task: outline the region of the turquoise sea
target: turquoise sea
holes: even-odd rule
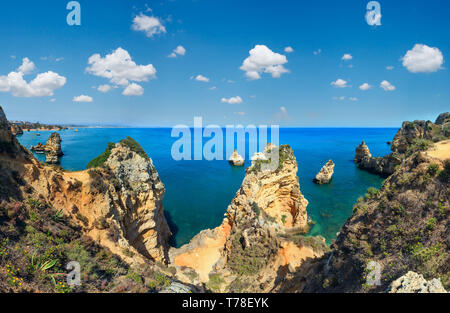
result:
[[[164,201],[166,215],[173,234],[172,244],[178,247],[186,243],[201,230],[218,226],[221,222],[228,206],[240,186],[245,175],[245,168],[231,167],[227,161],[174,161],[171,156],[172,145],[178,138],[171,138],[171,129],[159,128],[79,128],[78,132],[71,130],[60,131],[64,155],[61,160],[61,166],[68,170],[84,170],[88,162],[103,152],[109,142],[117,142],[129,135],[137,140],[152,159],[166,188],[166,193]],[[357,169],[353,163],[355,147],[364,139],[374,156],[383,156],[391,151],[386,142],[391,141],[397,130],[393,128],[281,128],[280,133],[280,144],[289,144],[293,149],[299,165],[299,176],[301,191],[309,202],[307,209],[308,213],[316,224],[310,231],[311,235],[322,235],[330,242],[352,212],[352,206],[358,197],[364,194],[368,187],[381,187],[382,178]],[[315,175],[330,158],[336,165],[332,182],[327,185],[316,185],[312,181]],[[45,142],[52,132],[42,131],[38,137],[35,132],[27,132],[17,138],[27,148],[40,142]],[[36,155],[41,161],[45,156]],[[251,163],[246,160],[246,167]]]

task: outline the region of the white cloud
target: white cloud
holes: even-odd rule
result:
[[[442,52],[437,48],[421,44],[416,44],[413,49],[408,51],[402,59],[403,63],[403,66],[407,68],[409,72],[416,73],[424,73],[435,72],[442,68],[444,60]]]
[[[122,93],[123,95],[128,96],[139,96],[143,95],[144,91],[144,88],[139,85],[135,83],[133,83],[131,84],[125,88],[125,89]]]
[[[353,59],[353,56],[350,54],[344,54],[342,58],[341,59],[345,61],[348,61]]]
[[[215,86],[208,88],[211,90],[216,90],[218,88]]]
[[[291,53],[294,52],[294,49],[290,46],[287,47],[283,50],[287,53]]]
[[[33,62],[29,60],[30,59],[26,57],[22,59],[22,64],[18,69],[18,71],[21,72],[26,75],[32,73],[35,69],[36,68],[34,63]]]
[[[314,55],[318,55],[321,54],[322,50],[322,49],[319,48],[318,50],[314,51],[313,52]]]
[[[172,53],[167,57],[172,58],[176,58],[178,55],[183,56],[186,54],[186,50],[183,46],[179,45],[176,49],[174,49]]]
[[[380,83],[380,87],[386,91],[394,91],[396,89],[395,86],[394,86],[390,83],[387,81],[385,80]]]
[[[356,97],[350,97],[349,100],[352,101],[358,101],[358,98]]]
[[[246,76],[250,79],[255,80],[260,79],[262,73],[266,73],[271,74],[273,78],[278,78],[284,73],[290,72],[282,66],[288,62],[286,56],[276,53],[275,53],[266,46],[264,45],[256,45],[253,49],[249,51],[250,56],[245,59],[240,69],[246,72]]]
[[[125,50],[120,47],[104,57],[99,54],[95,54],[90,57],[88,61],[89,67],[85,68],[87,72],[93,75],[109,79],[111,83],[123,86],[127,86],[130,81],[140,82],[144,81],[146,82],[151,78],[156,78],[156,70],[152,64],[144,65],[137,65],[131,58],[130,54]]]
[[[155,35],[166,33],[166,29],[162,24],[160,19],[156,17],[144,15],[143,13],[139,13],[141,14],[137,16],[133,19],[132,29],[136,31],[141,31],[145,32],[147,37],[152,37]]]
[[[23,77],[24,73],[20,71],[18,72],[11,72],[6,76],[0,76],[0,92],[9,92],[16,97],[37,97],[54,96],[54,90],[58,89],[65,85],[66,81],[66,78],[58,74],[51,71],[39,74],[30,82],[25,81]]]
[[[221,101],[222,103],[235,104],[239,104],[243,102],[242,98],[239,96],[235,96],[237,97],[226,98],[222,98]]]
[[[58,62],[62,61],[65,59],[62,57],[58,57],[60,58],[56,58],[55,61]]]
[[[348,87],[347,82],[345,80],[341,79],[337,79],[336,81],[330,83],[335,87],[340,88],[344,88]]]
[[[386,70],[393,70],[394,68],[394,66],[388,66],[387,65]]]
[[[106,84],[98,86],[97,90],[103,93],[105,93],[109,92],[112,88],[110,85]]]
[[[360,87],[359,85],[359,89],[364,91],[368,90],[372,88],[372,86],[367,83],[363,83]]]
[[[49,101],[53,103],[57,101],[56,100],[55,98],[51,98],[53,99],[49,99],[51,100]]]
[[[77,96],[73,98],[73,102],[86,102],[88,103],[93,102],[93,98],[89,96],[85,95],[79,95],[81,96]]]
[[[210,79],[202,75],[197,75],[195,78],[195,80],[202,82],[209,82],[210,80]]]

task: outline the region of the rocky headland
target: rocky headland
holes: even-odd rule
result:
[[[395,151],[405,151],[398,165],[393,168],[393,173],[385,180],[381,189],[369,188],[366,195],[360,198],[354,206],[353,213],[342,228],[336,240],[331,246],[331,251],[322,257],[307,262],[294,274],[286,279],[280,291],[289,292],[386,292],[394,281],[410,271],[423,275],[426,280],[438,279],[446,290],[450,288],[449,217],[450,199],[449,195],[450,181],[450,140],[444,140],[417,148],[417,137],[411,137],[409,130],[425,124],[421,123],[405,124],[397,135],[393,145]],[[379,271],[379,284],[368,284],[367,279],[371,272],[370,264],[377,264]],[[356,161],[370,158],[370,153],[363,143],[357,148]],[[419,142],[423,142],[422,132],[414,131],[415,136],[419,133]],[[439,135],[448,134],[440,125]],[[403,142],[408,142],[408,146],[403,146]],[[428,288],[419,288],[424,292]],[[403,134],[407,139],[402,139]],[[393,285],[398,286],[398,282]]]
[[[392,153],[383,157],[373,157],[364,141],[356,148],[354,161],[360,169],[366,170],[373,173],[386,177],[394,173],[396,167],[400,165],[405,158],[418,151],[424,151],[428,149],[435,143],[450,138],[450,113],[443,113],[439,115],[434,123],[430,121],[422,121],[404,122],[396,134],[391,144],[391,149]]]
[[[222,225],[215,229],[203,231],[188,244],[178,249],[170,249],[171,262],[178,270],[178,278],[189,283],[202,282],[211,290],[218,292],[228,291],[235,292],[251,291],[256,292],[268,292],[275,288],[289,271],[295,271],[304,260],[322,255],[327,248],[323,238],[312,238],[304,239],[302,235],[307,232],[308,224],[306,209],[308,202],[301,193],[297,175],[297,163],[291,147],[286,146],[266,148],[266,160],[255,160],[247,170],[243,183],[228,208]],[[280,159],[278,168],[274,171],[261,169],[261,165],[269,161],[271,156],[267,150],[279,150]]]

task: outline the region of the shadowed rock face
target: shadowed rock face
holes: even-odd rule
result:
[[[2,108],[0,106],[0,153],[5,153],[11,156],[17,156],[18,152],[22,153],[23,151],[20,145],[15,137],[11,131],[11,127],[8,121]]]
[[[330,182],[334,173],[334,169],[335,165],[332,160],[329,160],[322,168],[318,174],[316,176],[313,181],[318,184],[326,184]]]

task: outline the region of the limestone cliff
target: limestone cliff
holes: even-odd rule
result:
[[[271,291],[286,272],[295,270],[304,260],[321,254],[326,245],[319,239],[316,250],[306,243],[301,244],[298,240],[308,227],[306,207],[308,202],[301,193],[297,175],[297,163],[292,150],[289,146],[281,146],[278,150],[280,157],[279,167],[272,171],[261,170],[261,164],[269,161],[255,160],[247,170],[243,183],[228,208],[222,225],[216,229],[203,231],[193,239],[191,243],[179,249],[171,250],[171,261],[180,271],[180,279],[185,280],[198,274],[198,280],[207,283],[207,287],[214,291]],[[270,158],[270,152],[266,150],[266,158]]]
[[[391,176],[387,178],[380,190],[371,189],[354,207],[354,212],[342,228],[335,242],[331,247],[332,251],[323,257],[306,264],[291,278],[286,281],[280,291],[329,292],[385,292],[392,282],[409,271],[420,273],[427,279],[439,278],[446,289],[450,287],[450,256],[449,249],[450,243],[448,234],[450,221],[449,213],[450,203],[450,160],[450,141],[439,142],[430,150],[415,152],[404,160]],[[376,263],[379,269],[379,284],[369,284],[366,279],[371,271],[367,269],[371,261]]]
[[[50,203],[78,222],[83,229],[83,232],[100,244],[130,262],[144,262],[146,258],[161,262],[167,262],[168,241],[170,231],[164,217],[162,201],[165,189],[151,160],[136,143],[129,138],[117,144],[109,151],[101,166],[80,172],[68,172],[42,164],[20,145],[12,134],[3,112],[0,108],[0,166],[2,170],[0,176],[1,185],[0,192],[0,199],[8,199],[12,196],[19,200],[31,198]],[[47,143],[53,153],[58,154],[58,136],[52,136]]]

